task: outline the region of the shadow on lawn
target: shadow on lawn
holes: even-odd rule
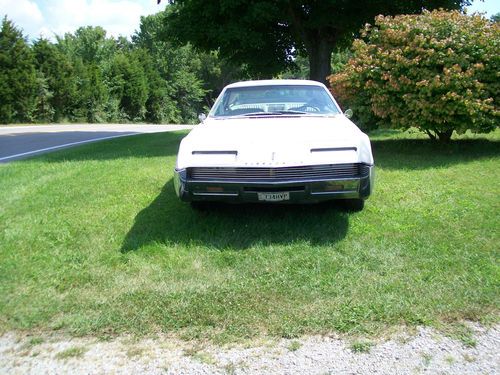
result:
[[[174,192],[172,179],[166,183],[161,192],[150,204],[137,214],[134,225],[128,233],[122,246],[122,252],[132,251],[150,243],[189,244],[206,246],[221,250],[229,249],[242,250],[256,244],[285,244],[297,241],[306,241],[312,244],[331,244],[343,239],[347,233],[349,214],[336,208],[334,203],[311,205],[216,205],[205,212],[194,211],[188,204],[180,202]],[[395,139],[397,140],[379,140],[372,142],[377,167],[388,169],[422,169],[448,166],[500,155],[500,142],[482,139],[464,140],[456,140],[444,145],[425,140]],[[165,133],[156,135],[150,140],[164,146],[148,147],[141,149],[140,156],[168,155],[176,152],[178,142],[184,134]],[[100,154],[93,154],[94,159]]]
[[[267,245],[292,243],[296,241],[306,241],[312,244],[329,244],[337,242],[345,237],[348,227],[348,213],[340,211],[330,203],[309,205],[233,205],[216,204],[206,211],[194,211],[190,205],[179,201],[174,192],[172,179],[170,180],[151,204],[137,214],[134,224],[126,236],[121,251],[125,252],[134,251],[149,243],[182,244],[200,245],[219,250],[242,250],[257,244]]]
[[[480,159],[495,157],[500,156],[500,142],[496,141],[491,141],[486,139],[454,140],[448,144],[443,144],[425,139],[390,139],[386,140],[378,140],[372,141],[372,147],[376,166],[386,169],[413,169],[418,170],[436,167],[442,167],[469,162]]]

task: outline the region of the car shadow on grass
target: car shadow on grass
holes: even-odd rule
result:
[[[290,244],[296,242],[306,242],[313,245],[332,244],[342,240],[347,234],[349,213],[345,212],[332,203],[301,205],[245,204],[241,205],[216,204],[203,211],[194,210],[190,205],[179,201],[174,192],[173,180],[166,183],[161,192],[151,203],[137,214],[132,227],[126,236],[121,249],[123,253],[137,250],[149,244],[186,245],[201,246],[219,250],[243,250],[255,245]]]
[[[306,205],[215,205],[204,211],[195,211],[187,204],[179,201],[175,195],[172,180],[166,183],[158,196],[146,207],[137,214],[133,225],[126,236],[120,251],[125,252],[137,250],[149,244],[157,243],[173,245],[177,244],[202,246],[220,250],[242,250],[258,244],[269,245],[290,243],[304,241],[314,245],[331,244],[342,240],[347,234],[350,213],[344,211],[334,203]],[[500,142],[485,139],[455,140],[448,144],[441,144],[423,139],[390,139],[372,141],[376,167],[391,170],[417,170],[455,165],[500,155]],[[183,134],[164,134],[154,139],[168,139],[171,145],[162,151],[168,153],[177,148],[177,143]],[[145,154],[140,156],[156,156],[157,151],[152,155],[145,149]]]

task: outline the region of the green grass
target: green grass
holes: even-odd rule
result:
[[[497,321],[499,304],[500,131],[485,137],[467,136],[448,145],[435,144],[415,134],[380,131],[372,137],[377,169],[376,190],[361,213],[346,213],[330,204],[301,206],[220,206],[209,212],[196,212],[175,197],[171,177],[179,141],[185,133],[152,134],[105,141],[0,166],[0,330],[63,330],[72,334],[106,336],[125,332],[141,335],[165,331],[187,339],[209,339],[220,342],[267,336],[293,338],[306,334],[336,332],[369,335],[394,325],[452,325],[463,320]]]
[[[297,340],[293,340],[288,346],[288,350],[293,352],[296,351],[301,348],[302,344],[298,341]]]
[[[369,353],[373,345],[374,344],[368,341],[356,341],[352,343],[351,342],[350,348],[352,352],[357,353]]]
[[[30,346],[34,346],[42,344],[44,342],[43,338],[39,337],[32,337],[28,342],[28,343]]]
[[[86,353],[87,349],[83,347],[72,347],[57,353],[55,356],[58,360],[63,360],[71,358],[79,358],[83,356]]]

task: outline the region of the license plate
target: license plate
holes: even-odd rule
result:
[[[290,193],[288,192],[278,192],[276,193],[258,193],[258,200],[261,201],[271,201],[273,202],[290,200]]]

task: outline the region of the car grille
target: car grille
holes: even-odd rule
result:
[[[188,179],[208,181],[210,180],[225,181],[237,180],[240,181],[282,181],[293,180],[295,181],[317,179],[330,179],[357,178],[368,175],[369,169],[368,165],[357,163],[352,163],[348,164],[337,164],[272,168],[262,167],[263,168],[253,167],[197,167],[188,169]]]

